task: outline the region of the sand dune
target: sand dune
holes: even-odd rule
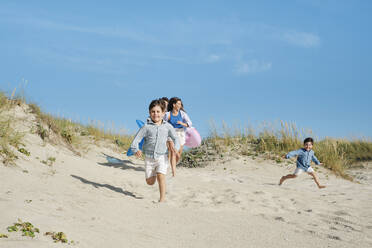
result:
[[[31,153],[30,157],[21,155],[16,166],[10,167],[0,166],[0,233],[8,234],[9,238],[0,239],[0,247],[60,247],[64,244],[54,243],[51,238],[42,234],[48,231],[63,231],[68,239],[77,242],[76,247],[260,247],[372,247],[372,183],[367,176],[360,183],[350,182],[336,177],[324,169],[318,171],[320,181],[326,185],[326,189],[319,190],[309,176],[303,175],[294,180],[288,180],[281,186],[277,185],[280,176],[293,171],[294,166],[278,165],[270,161],[253,160],[246,158],[234,159],[227,163],[217,162],[206,167],[193,169],[179,168],[176,177],[167,176],[167,203],[158,204],[158,185],[152,187],[145,184],[143,166],[143,161],[117,153],[108,146],[89,145],[89,151],[80,157],[61,145],[44,144],[40,138],[33,134],[27,134],[25,138],[26,147]],[[42,231],[33,239],[21,236],[20,232],[10,233],[5,229],[19,219],[30,222]],[[51,156],[57,159],[51,167],[39,162]]]

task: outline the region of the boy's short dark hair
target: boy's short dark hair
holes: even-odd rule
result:
[[[314,144],[314,142],[313,138],[309,137],[304,140],[304,144],[308,142],[312,142],[310,143]]]
[[[167,97],[164,97],[160,98],[160,100],[165,100],[163,101],[169,102],[169,99]]]
[[[149,113],[153,107],[158,106],[159,106],[164,113],[165,109],[165,105],[164,101],[159,99],[156,99],[152,101],[149,106]]]

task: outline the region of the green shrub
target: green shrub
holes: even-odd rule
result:
[[[35,233],[39,233],[39,229],[35,227],[29,222],[22,222],[22,220],[18,219],[18,221],[16,224],[15,222],[13,226],[8,226],[7,228],[8,232],[13,232],[20,231],[23,233],[22,236],[26,236],[34,238],[35,237]]]

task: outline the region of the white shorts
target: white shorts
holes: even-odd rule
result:
[[[151,158],[145,157],[145,173],[146,179],[152,177],[156,176],[157,173],[160,173],[165,175],[167,174],[167,170],[169,166],[168,161],[168,157],[165,155],[164,155],[157,158]]]
[[[183,128],[179,128],[181,129],[175,129],[176,131],[176,133],[179,139],[181,147],[182,146],[185,144],[185,137],[186,139],[185,134],[185,132]]]
[[[304,172],[310,173],[314,172],[313,168],[311,167],[310,167],[305,171],[304,169],[297,167],[296,168],[293,174],[295,175],[299,175],[303,173]]]

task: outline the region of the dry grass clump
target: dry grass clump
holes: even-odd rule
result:
[[[4,164],[14,164],[14,162],[17,158],[16,154],[14,153],[14,149],[11,148],[13,147],[19,150],[19,146],[22,145],[22,139],[24,135],[22,133],[18,132],[13,128],[13,124],[14,120],[11,116],[6,113],[14,104],[18,104],[15,100],[10,100],[6,97],[4,93],[0,92],[0,155],[1,159]]]
[[[50,137],[51,132],[56,134],[69,144],[74,145],[79,144],[79,136],[75,134],[79,131],[79,125],[76,124],[67,119],[63,118],[58,118],[53,116],[49,114],[46,114],[41,111],[40,107],[35,104],[29,104],[31,111],[37,118],[37,129],[36,131],[40,136],[43,140]]]
[[[90,122],[92,123],[86,126],[85,127],[86,132],[91,136],[97,141],[102,140],[109,140],[124,150],[130,149],[129,148],[133,138],[133,137],[134,136],[125,134],[125,131],[121,130],[120,132],[116,131],[116,130],[113,123],[111,127],[106,127],[106,129],[104,124],[100,122]]]

